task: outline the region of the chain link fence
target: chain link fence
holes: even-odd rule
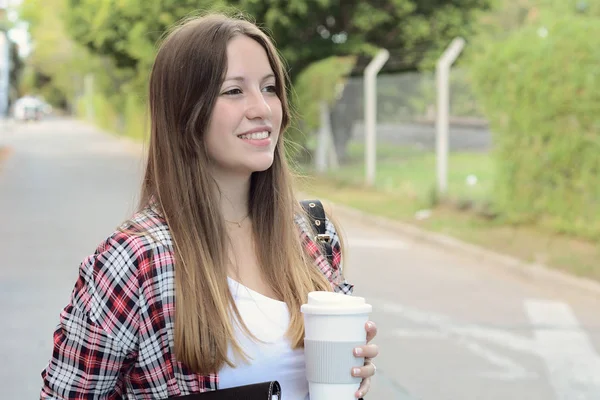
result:
[[[376,186],[382,190],[427,198],[435,186],[435,147],[436,143],[435,120],[436,94],[435,73],[411,72],[391,75],[380,75],[377,80],[377,169]],[[450,151],[449,174],[449,196],[481,199],[489,190],[491,166],[489,153],[492,147],[491,133],[470,87],[468,71],[457,69],[451,71],[450,96],[450,119],[449,142]],[[341,179],[357,183],[364,182],[364,142],[365,138],[364,115],[364,77],[352,77],[348,81],[331,111],[331,128],[341,165],[337,171],[331,171]],[[480,185],[482,177],[485,185]]]

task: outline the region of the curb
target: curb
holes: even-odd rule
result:
[[[511,274],[536,282],[541,282],[559,287],[573,289],[579,292],[583,291],[600,296],[600,283],[594,280],[573,275],[554,269],[542,264],[526,262],[511,256],[504,255],[488,249],[462,241],[453,237],[425,230],[409,224],[362,212],[358,210],[326,199],[337,214],[343,218],[350,218],[356,221],[389,230],[412,239],[441,247],[446,250],[461,254],[479,260],[489,262],[504,269]],[[305,198],[315,198],[309,196]]]

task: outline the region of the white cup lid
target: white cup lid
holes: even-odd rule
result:
[[[320,291],[316,291],[308,293],[308,303],[301,306],[301,312],[309,314],[332,315],[367,314],[372,311],[372,306],[366,303],[364,298],[332,292]]]

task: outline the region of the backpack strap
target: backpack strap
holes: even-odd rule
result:
[[[310,225],[314,228],[316,235],[314,238],[315,242],[321,243],[325,252],[325,255],[330,265],[333,265],[333,252],[331,243],[332,239],[330,235],[327,233],[326,226],[327,218],[321,201],[314,199],[316,200],[304,200],[300,202],[303,208],[310,218]]]

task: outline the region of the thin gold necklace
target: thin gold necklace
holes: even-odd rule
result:
[[[226,219],[225,220],[226,222],[238,225],[239,229],[240,228],[242,227],[242,223],[244,222],[247,217],[248,219],[249,214],[248,214],[238,222],[234,221],[230,221]]]

